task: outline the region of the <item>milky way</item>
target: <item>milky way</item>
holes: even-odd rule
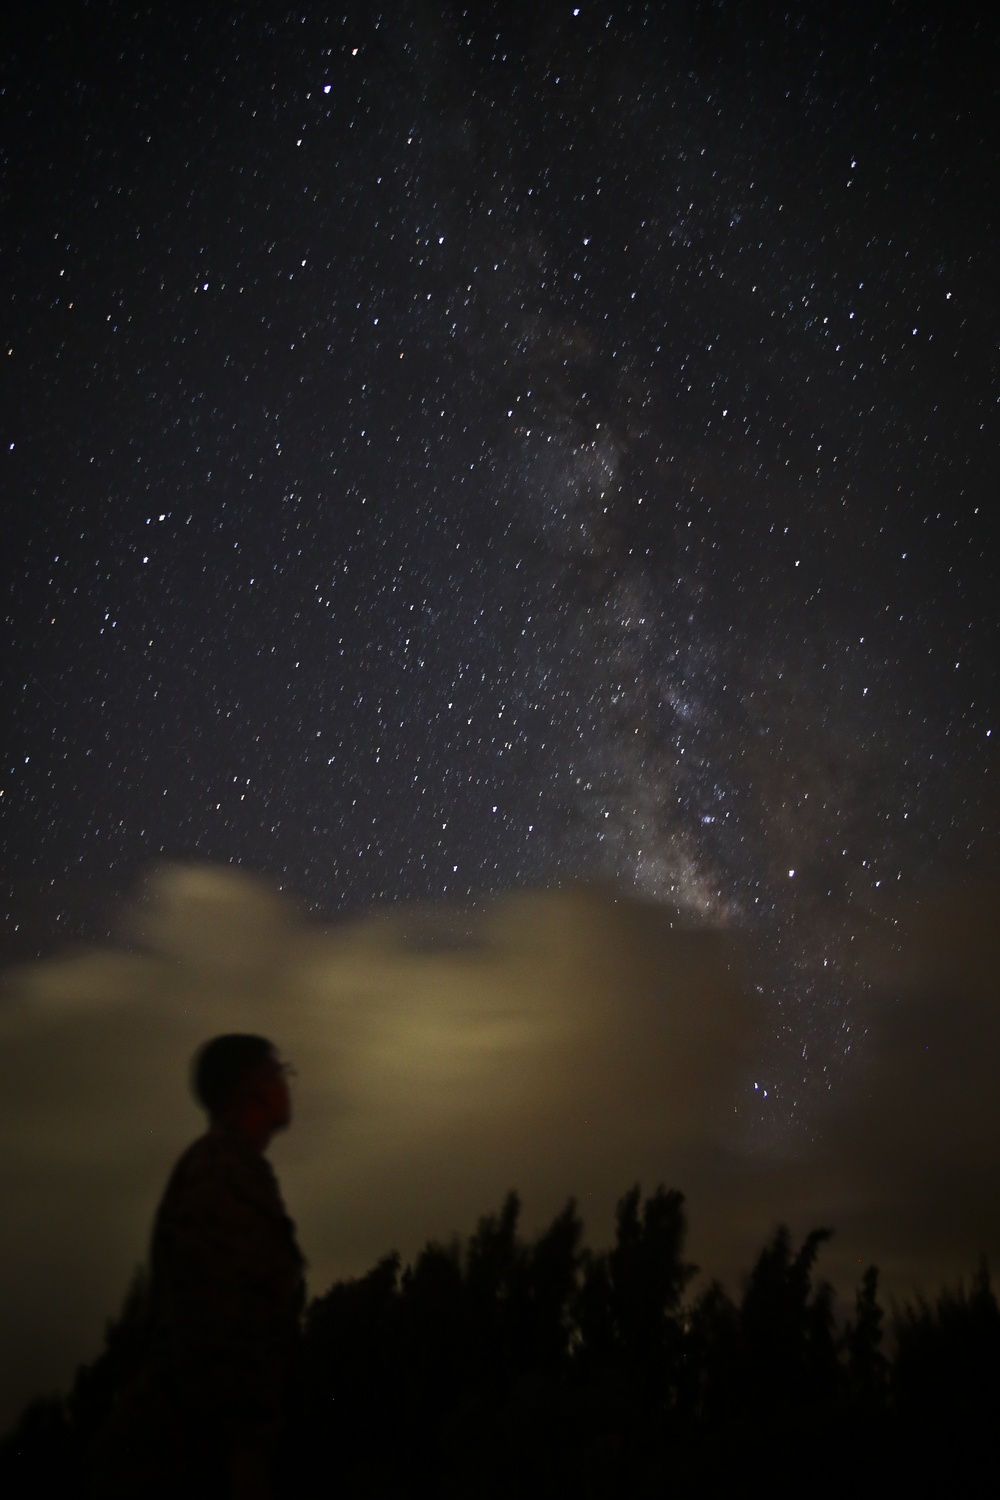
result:
[[[823,1091],[863,1032],[849,952],[854,924],[901,894],[995,867],[996,615],[991,578],[996,437],[996,28],[920,9],[746,5],[458,7],[429,3],[299,13],[268,4],[36,18],[7,52],[4,283],[13,294],[2,421],[8,640],[2,668],[8,718],[1,806],[9,882],[7,950],[29,953],[107,923],[112,897],[159,857],[232,862],[273,875],[325,918],[381,901],[457,899],[577,877],[602,880],[749,932],[776,1035],[758,1081],[785,1120]]]

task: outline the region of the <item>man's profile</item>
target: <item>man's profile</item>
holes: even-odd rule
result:
[[[281,1419],[283,1394],[304,1300],[303,1260],[272,1169],[263,1154],[273,1135],[291,1122],[287,1069],[270,1041],[254,1035],[226,1034],[206,1042],[193,1059],[192,1087],[209,1116],[209,1129],[185,1151],[172,1172],[155,1217],[150,1258],[150,1345],[142,1381],[123,1405],[98,1468],[97,1494],[122,1494],[141,1480],[144,1495],[175,1493],[180,1482],[186,1494],[265,1500],[270,1493],[268,1472]]]

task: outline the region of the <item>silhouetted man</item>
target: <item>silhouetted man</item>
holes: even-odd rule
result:
[[[281,1418],[283,1391],[296,1341],[304,1299],[303,1260],[272,1169],[263,1154],[275,1132],[287,1127],[292,1116],[286,1070],[271,1042],[258,1036],[231,1034],[213,1038],[195,1056],[192,1079],[194,1092],[209,1114],[209,1130],[186,1150],[174,1168],[155,1218],[150,1267],[150,1349],[141,1386],[126,1402],[109,1444],[97,1493],[120,1494],[141,1482],[140,1495],[226,1496],[228,1500],[266,1500],[271,1495],[269,1470]]]

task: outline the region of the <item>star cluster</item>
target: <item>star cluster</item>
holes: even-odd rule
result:
[[[292,10],[263,1],[237,7],[107,7],[36,15],[7,51],[4,276],[11,303],[2,412],[8,708],[0,805],[9,882],[7,950],[86,929],[87,891],[123,888],[158,858],[229,861],[272,874],[327,918],[385,900],[470,900],[523,884],[595,878],[752,933],[777,1036],[767,1089],[785,1118],[826,1085],[857,1037],[849,928],[900,894],[993,867],[996,833],[992,468],[997,447],[996,23],[946,18],[938,7],[845,6],[412,4]]]

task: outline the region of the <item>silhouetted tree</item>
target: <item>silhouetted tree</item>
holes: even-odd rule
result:
[[[967,1289],[943,1290],[932,1304],[920,1297],[894,1317],[896,1349],[890,1372],[891,1413],[895,1426],[891,1437],[903,1482],[926,1493],[971,1494],[981,1491],[987,1476],[995,1476],[1000,1460],[996,1416],[1000,1403],[1000,1314],[984,1261]]]
[[[966,1426],[988,1417],[993,1419],[1000,1405],[1000,1316],[987,1265],[982,1261],[969,1289],[943,1290],[932,1305],[921,1298],[898,1313],[895,1320],[896,1351],[892,1372],[892,1391],[896,1406],[922,1418],[928,1416]]]
[[[363,1277],[337,1283],[324,1295],[312,1301],[307,1311],[299,1359],[293,1375],[289,1419],[281,1465],[291,1476],[293,1492],[311,1493],[317,1484],[343,1483],[392,1422],[391,1397],[396,1368],[389,1358],[389,1330],[398,1297],[399,1256],[390,1253]]]
[[[684,1376],[680,1394],[682,1409],[693,1419],[715,1426],[732,1419],[742,1407],[745,1373],[739,1309],[720,1283],[713,1281],[697,1298],[687,1315]]]
[[[111,1415],[116,1399],[136,1377],[148,1339],[148,1278],[141,1267],[134,1274],[117,1317],[107,1320],[103,1349],[93,1361],[78,1368],[68,1398],[43,1398],[29,1403],[19,1422],[0,1447],[0,1493],[8,1500],[38,1496],[40,1500],[56,1495],[67,1497],[86,1495],[88,1462],[91,1447]]]
[[[812,1287],[812,1271],[820,1246],[831,1237],[831,1230],[815,1229],[806,1238],[798,1252],[793,1254],[788,1230],[782,1225],[761,1253],[747,1281],[739,1315],[750,1407],[778,1414],[832,1397],[837,1388],[839,1372],[834,1327],[832,1289],[825,1283]]]
[[[93,1362],[78,1369],[67,1405],[71,1423],[84,1444],[90,1444],[107,1421],[119,1394],[128,1389],[139,1373],[148,1345],[150,1330],[149,1280],[146,1268],[141,1266],[134,1271],[118,1316],[107,1323],[103,1350]]]
[[[643,1484],[641,1455],[649,1446],[651,1432],[660,1427],[677,1405],[684,1382],[685,1340],[681,1304],[684,1291],[696,1270],[682,1255],[686,1226],[683,1194],[660,1187],[642,1204],[640,1187],[636,1184],[617,1205],[615,1242],[609,1252],[586,1254],[576,1308],[579,1342],[576,1364],[596,1403],[591,1420],[603,1432],[606,1451],[617,1453],[613,1484],[620,1488]]]
[[[884,1314],[878,1302],[878,1269],[874,1265],[867,1268],[857,1291],[854,1318],[848,1322],[845,1332],[848,1388],[852,1399],[864,1403],[882,1402],[887,1392],[889,1364],[882,1351]]]
[[[30,1400],[15,1426],[0,1442],[0,1492],[6,1500],[48,1500],[52,1497],[83,1497],[85,1483],[79,1439],[70,1422],[65,1401],[55,1396]]]
[[[475,1363],[477,1384],[499,1390],[506,1387],[513,1370],[514,1352],[512,1345],[513,1326],[517,1319],[518,1306],[526,1297],[526,1270],[524,1249],[516,1236],[521,1203],[516,1193],[509,1193],[499,1214],[482,1217],[467,1245],[464,1268],[465,1293],[469,1319],[470,1351]]]
[[[573,1343],[575,1331],[574,1313],[581,1261],[580,1243],[584,1229],[574,1200],[570,1199],[563,1210],[529,1250],[526,1282],[527,1298],[521,1365],[538,1371],[555,1372],[564,1365]]]

